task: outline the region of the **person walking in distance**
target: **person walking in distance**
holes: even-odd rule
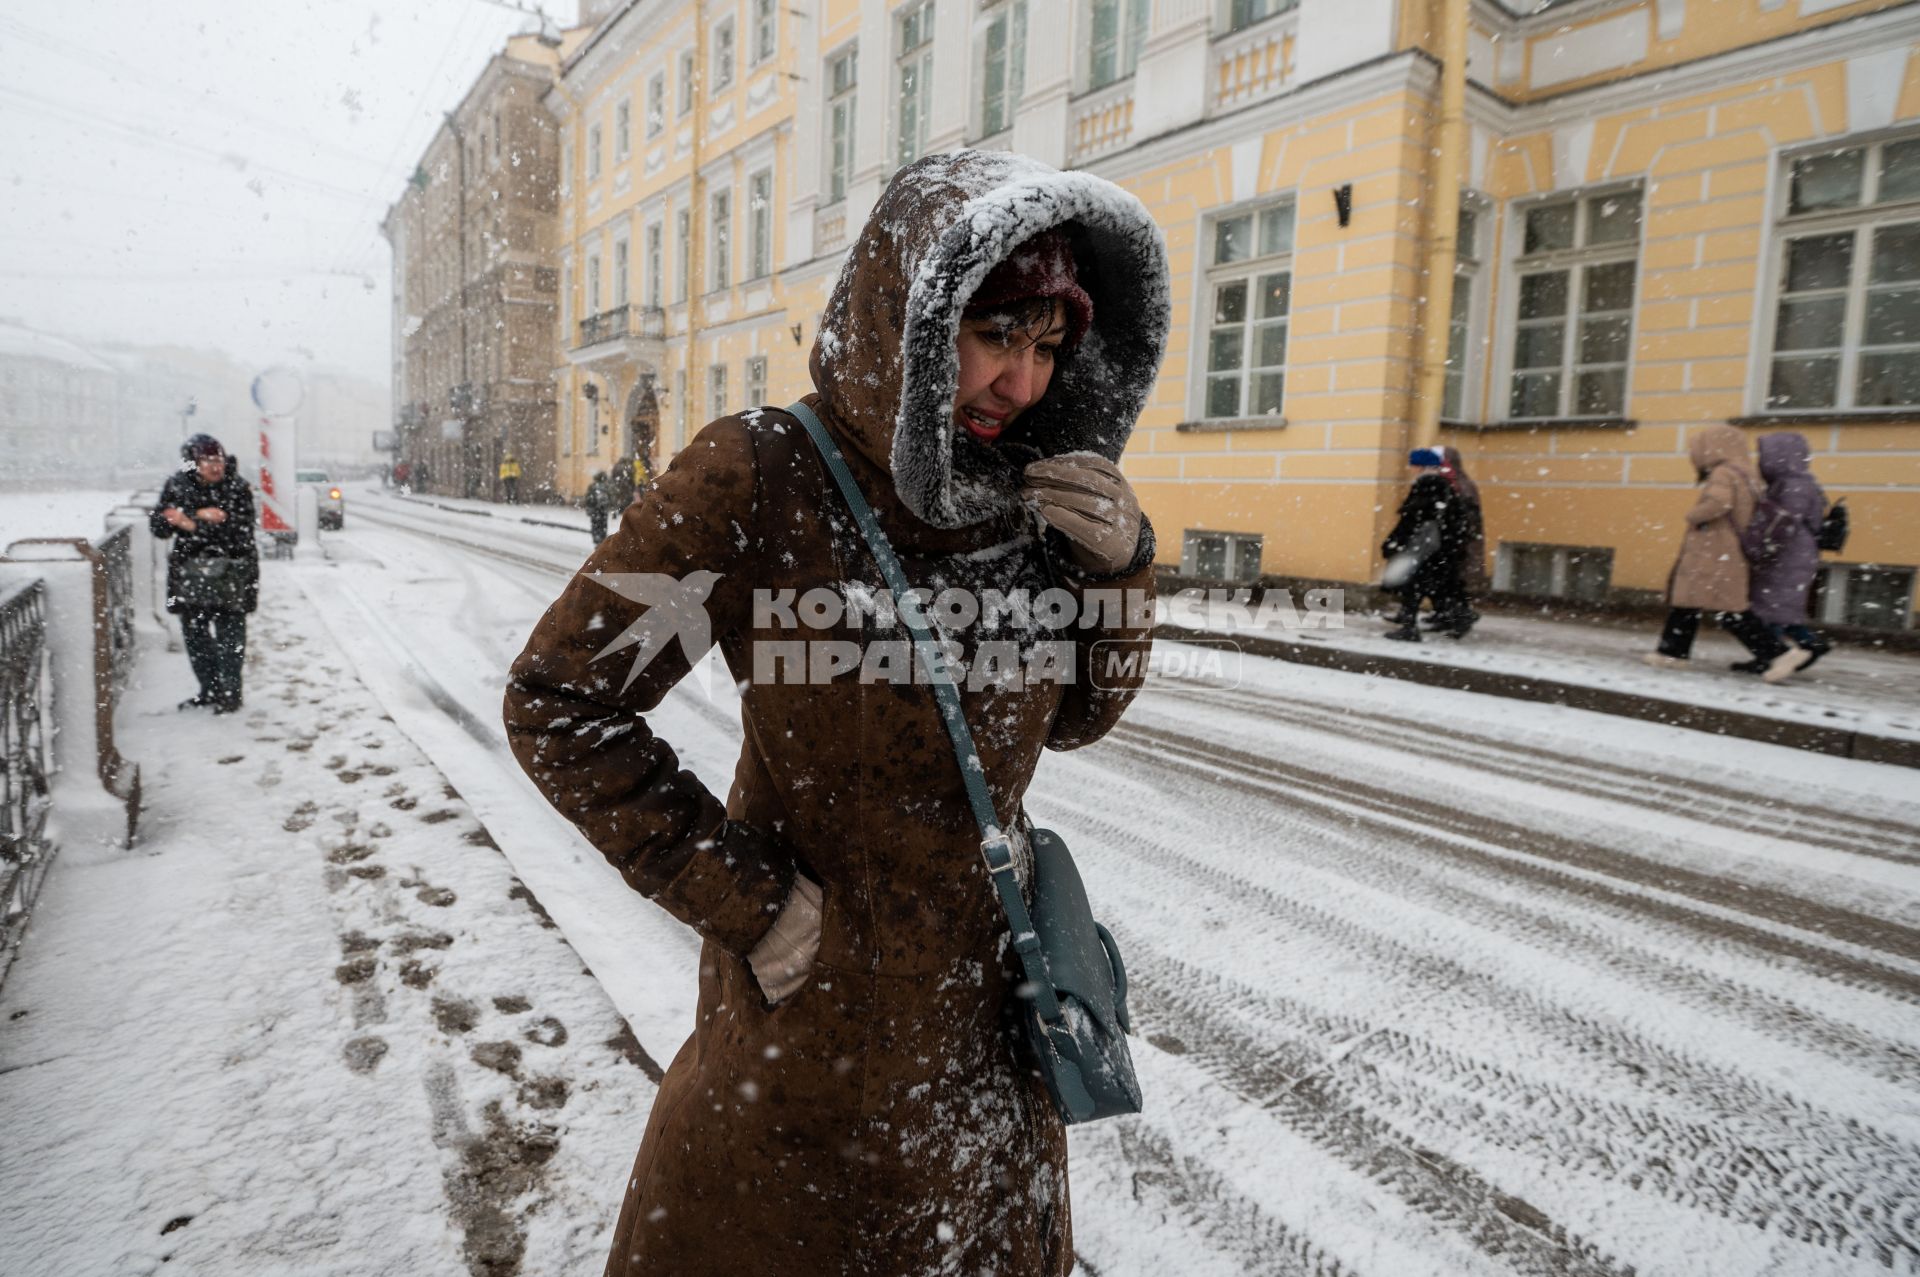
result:
[[[171,541],[166,608],[179,617],[185,649],[200,690],[181,704],[182,709],[209,707],[221,715],[240,709],[248,616],[257,606],[259,572],[251,489],[235,471],[222,445],[208,434],[195,434],[182,448],[185,465],[167,480],[149,523],[155,538]]]
[[[509,451],[503,455],[498,467],[498,474],[504,493],[506,504],[518,504],[518,489],[522,473],[521,464],[513,452]]]
[[[1810,655],[1801,668],[1807,669],[1831,650],[1831,642],[1811,628],[1809,609],[1811,589],[1820,567],[1819,532],[1828,507],[1824,491],[1810,470],[1810,448],[1804,436],[1795,432],[1764,435],[1758,441],[1760,474],[1767,484],[1766,499],[1755,519],[1766,521],[1745,539],[1751,554],[1756,539],[1761,543],[1751,559],[1751,599],[1753,613],[1778,637],[1788,639]],[[1759,673],[1765,669],[1756,660],[1735,664],[1736,671]]]
[[[1117,463],[1157,378],[1171,311],[1164,240],[1140,201],[1102,179],[1003,153],[963,151],[926,156],[895,174],[845,259],[810,355],[814,392],[789,411],[755,408],[707,424],[652,481],[542,619],[510,672],[504,714],[510,746],[537,786],[637,888],[702,935],[697,1023],[660,1085],[626,1191],[605,1272],[616,1277],[880,1277],[940,1273],[1063,1277],[1073,1266],[1065,1129],[1032,1065],[1016,1053],[1022,979],[957,754],[895,619],[809,631],[755,603],[776,596],[871,598],[883,572],[815,442],[810,414],[839,453],[912,588],[980,599],[1059,591],[1079,608],[1076,624],[1007,612],[941,627],[968,675],[957,689],[999,829],[1021,831],[1010,870],[1031,895],[1032,855],[1023,799],[1043,750],[1081,748],[1110,731],[1140,688],[1151,638],[1154,535]],[[723,803],[650,731],[649,714],[715,641],[741,689],[744,747]],[[796,679],[756,668],[762,653],[809,633],[823,649],[849,632],[868,639],[858,669]],[[1075,677],[978,678],[995,654],[1023,670],[1049,655]],[[1130,601],[1120,610],[1091,605],[1094,590]]]
[[[608,530],[608,517],[613,504],[613,497],[608,472],[600,471],[594,474],[583,497],[583,505],[589,516],[592,543],[597,546],[606,539]]]
[[[1750,569],[1740,539],[1755,512],[1761,489],[1739,429],[1716,424],[1690,434],[1688,452],[1701,483],[1698,497],[1686,514],[1682,544],[1669,580],[1667,598],[1670,609],[1657,648],[1642,659],[1656,668],[1687,668],[1703,611],[1714,614],[1719,624],[1745,646],[1769,683],[1782,681],[1813,658],[1810,653],[1778,638],[1750,609]]]
[[[1398,627],[1385,637],[1419,643],[1418,613],[1423,597],[1433,600],[1433,628],[1444,629],[1456,639],[1465,637],[1478,619],[1471,600],[1484,573],[1484,534],[1479,494],[1456,449],[1449,447],[1412,449],[1408,461],[1421,471],[1400,508],[1398,521],[1380,548],[1389,561],[1388,586],[1399,591],[1400,613],[1389,620]]]

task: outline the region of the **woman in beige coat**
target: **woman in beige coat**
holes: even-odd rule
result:
[[[1702,612],[1708,611],[1766,667],[1762,678],[1771,683],[1783,681],[1812,658],[1807,650],[1786,644],[1749,610],[1750,570],[1741,545],[1741,533],[1752,518],[1763,487],[1752,466],[1744,437],[1733,426],[1716,424],[1689,436],[1689,454],[1702,483],[1697,500],[1686,516],[1687,529],[1667,589],[1670,609],[1657,650],[1644,657],[1649,666],[1687,669]]]

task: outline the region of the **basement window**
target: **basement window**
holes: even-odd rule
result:
[[[1261,576],[1262,535],[1187,528],[1184,533],[1181,564],[1182,575],[1207,580],[1236,581],[1256,581]]]
[[[1539,599],[1562,599],[1586,602],[1604,602],[1610,590],[1613,548],[1535,543],[1500,542],[1496,556],[1494,590]]]
[[[1824,565],[1814,584],[1809,613],[1820,623],[1902,631],[1912,626],[1916,569],[1912,566],[1832,563]]]

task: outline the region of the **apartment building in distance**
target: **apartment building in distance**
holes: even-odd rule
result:
[[[1160,532],[1163,562],[1202,577],[1367,582],[1407,478],[1406,447],[1433,429],[1421,386],[1424,328],[1446,325],[1437,440],[1458,446],[1482,486],[1495,585],[1524,594],[1585,600],[1652,599],[1664,584],[1694,483],[1687,431],[1714,422],[1807,436],[1821,480],[1852,509],[1855,537],[1821,584],[1820,615],[1832,622],[1911,627],[1920,517],[1920,4],[1882,0],[1568,0],[1542,5],[1470,0],[1464,123],[1454,147],[1440,131],[1445,0],[629,0],[600,7],[544,99],[560,130],[553,482],[566,495],[635,450],[661,464],[712,416],[804,394],[816,322],[849,244],[893,171],[921,153],[961,146],[1005,148],[1105,176],[1140,196],[1165,229],[1175,283],[1174,331],[1159,386],[1123,463]],[[1427,315],[1428,277],[1445,260],[1455,282],[1446,314]],[[1458,211],[1458,253],[1439,258],[1441,206]],[[1443,153],[1458,167],[1458,190],[1439,191]]]
[[[562,36],[557,46],[532,35],[514,37],[490,62],[430,142],[408,185],[381,223],[393,260],[393,404],[400,454],[426,475],[428,489],[453,496],[498,496],[499,460],[510,451],[523,465],[522,491],[533,495],[551,489],[554,427],[553,339],[558,286],[554,264],[559,144],[554,124],[543,103],[563,54],[583,33]]]

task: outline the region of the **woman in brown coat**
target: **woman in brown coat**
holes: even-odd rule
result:
[[[704,936],[695,1026],[657,1094],[617,1223],[608,1274],[1066,1274],[1073,1267],[1063,1127],[1009,1037],[1007,927],[982,863],[960,771],[902,628],[794,601],[820,588],[858,601],[881,589],[877,567],[806,433],[788,413],[751,409],[708,425],[625,514],[538,626],[512,671],[505,720],[518,758],[556,807],[571,818],[634,886]],[[950,647],[977,673],[986,641],[1019,653],[1020,668],[1055,675],[998,682],[969,676],[961,683],[981,765],[1002,822],[1025,824],[1020,809],[1042,750],[1096,741],[1114,725],[1141,682],[1150,633],[1153,535],[1116,463],[1156,378],[1170,313],[1163,242],[1134,197],[1091,175],[1059,173],[1018,157],[964,152],[926,158],[896,175],[851,250],[813,346],[808,401],[844,454],[908,576],[919,590],[1039,595],[1050,587],[1077,606],[1092,589],[1135,591],[1135,609],[1080,614],[1092,626],[1003,611],[943,626]],[[741,688],[745,744],[724,806],[649,729],[645,716],[715,640]],[[780,654],[855,652],[859,670]],[[890,675],[874,677],[875,657],[894,654]],[[793,628],[810,613],[827,631]]]
[[[1810,653],[1783,642],[1749,610],[1750,570],[1741,545],[1741,533],[1751,519],[1763,488],[1751,465],[1744,437],[1736,427],[1716,424],[1695,432],[1688,439],[1689,455],[1701,480],[1700,494],[1686,516],[1687,529],[1668,586],[1669,613],[1657,650],[1646,655],[1646,663],[1663,668],[1686,668],[1703,610],[1713,612],[1721,626],[1748,648],[1769,683],[1782,681],[1810,659]]]

